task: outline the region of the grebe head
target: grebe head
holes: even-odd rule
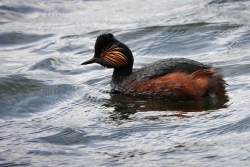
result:
[[[93,63],[97,63],[105,67],[110,68],[120,69],[123,68],[128,68],[132,70],[133,62],[133,57],[132,53],[128,47],[124,44],[117,40],[113,35],[109,33],[110,34],[103,34],[97,37],[95,45],[95,53],[93,58],[89,60],[82,63],[81,65],[84,65]]]

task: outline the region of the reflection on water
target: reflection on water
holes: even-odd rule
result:
[[[113,1],[78,0],[67,1],[51,0],[43,1],[32,0],[20,1],[0,0],[0,9],[0,74],[0,166],[155,166],[212,166],[249,166],[250,106],[250,31],[249,27],[250,21],[250,1],[246,0],[233,1],[229,0],[205,0],[143,1],[133,0]],[[121,41],[128,45],[133,52],[135,61],[134,68],[139,68],[147,64],[164,58],[175,57],[185,57],[210,65],[223,75],[228,84],[226,91],[214,97],[207,97],[200,101],[180,102],[161,99],[145,99],[109,93],[112,69],[107,69],[95,64],[84,67],[79,64],[92,57],[96,37],[103,33],[112,33]]]
[[[148,99],[136,97],[127,96],[122,94],[117,93],[115,94],[111,94],[110,98],[103,106],[107,107],[108,108],[112,107],[114,110],[110,116],[111,120],[117,121],[125,119],[130,119],[130,116],[136,113],[137,112],[160,111],[165,111],[166,115],[163,116],[172,117],[172,116],[181,117],[190,117],[185,114],[192,112],[198,112],[218,110],[218,109],[227,108],[229,99],[225,92],[219,92],[221,93],[217,95],[216,103],[212,98],[213,97],[206,97],[199,101],[171,101],[163,99]],[[177,113],[173,114],[173,111],[178,111]],[[156,117],[152,117],[153,120]]]

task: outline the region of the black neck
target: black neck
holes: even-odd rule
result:
[[[132,67],[128,66],[124,66],[126,67],[119,68],[115,68],[113,72],[113,75],[118,76],[127,76],[131,75],[132,71]]]
[[[132,73],[132,66],[124,66],[126,67],[119,68],[115,68],[113,72],[112,78],[112,82],[116,85],[120,85],[124,79],[125,78],[128,76],[130,76]]]
[[[113,74],[112,77],[112,83],[116,86],[120,86],[121,84],[124,80],[124,79],[132,74],[133,63],[134,61],[133,56],[131,51],[128,47],[128,46],[122,43],[117,40],[115,41],[117,42],[119,47],[122,48],[122,52],[125,56],[126,54],[127,61],[126,66],[125,66],[118,68],[114,68]]]

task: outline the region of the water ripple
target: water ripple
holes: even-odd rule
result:
[[[47,38],[52,36],[52,34],[39,35],[35,34],[28,34],[17,32],[9,32],[11,33],[6,33],[0,34],[0,47],[12,45],[25,44],[30,43]]]
[[[45,137],[38,138],[37,140],[39,140],[51,143],[66,145],[69,145],[83,143],[87,142],[87,139],[82,136],[85,135],[81,133],[83,132],[78,132],[71,128],[64,128],[61,132],[54,135],[49,136]]]
[[[0,5],[0,10],[9,11],[20,13],[27,14],[31,14],[35,12],[44,12],[44,10],[42,9],[36,8],[29,6],[12,6],[2,5],[1,7]]]
[[[141,55],[150,55],[155,54],[164,55],[179,54],[183,55],[196,54],[200,54],[206,52],[212,48],[212,50],[219,49],[217,50],[223,49],[223,45],[222,47],[220,43],[213,42],[224,37],[220,34],[222,34],[227,31],[231,31],[237,29],[240,25],[232,24],[218,24],[203,22],[199,23],[168,26],[160,26],[146,27],[142,29],[134,31],[133,34],[129,33],[129,35],[125,34],[119,35],[121,40],[125,40],[131,36],[138,36],[131,41],[132,42],[137,43],[137,41],[140,41],[140,45],[134,46],[136,45],[131,45],[132,50],[136,50]],[[195,51],[195,53],[192,52]]]
[[[13,76],[1,79],[0,84],[1,90],[0,88],[1,99],[0,97],[1,109],[1,114],[7,116],[7,115],[16,116],[26,116],[31,113],[40,112],[52,107],[51,104],[57,104],[57,102],[62,100],[62,97],[68,98],[68,95],[72,93],[72,90],[78,89],[76,87],[69,85],[46,85],[41,81],[27,78],[23,76],[19,75],[13,75]],[[44,109],[38,107],[43,105]],[[60,93],[61,97],[59,99],[58,96]],[[29,107],[25,107],[25,111],[22,107],[27,106]]]

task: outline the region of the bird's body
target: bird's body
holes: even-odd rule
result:
[[[220,75],[215,72],[211,67],[193,60],[182,58],[172,58],[160,60],[145,66],[133,72],[133,55],[129,48],[124,44],[119,41],[111,34],[103,34],[98,37],[95,46],[95,56],[90,60],[81,64],[83,65],[93,63],[98,63],[109,68],[114,68],[111,83],[112,89],[113,89],[127,95],[149,98],[161,98],[175,100],[198,100],[211,93],[217,93],[225,89],[225,82]]]

